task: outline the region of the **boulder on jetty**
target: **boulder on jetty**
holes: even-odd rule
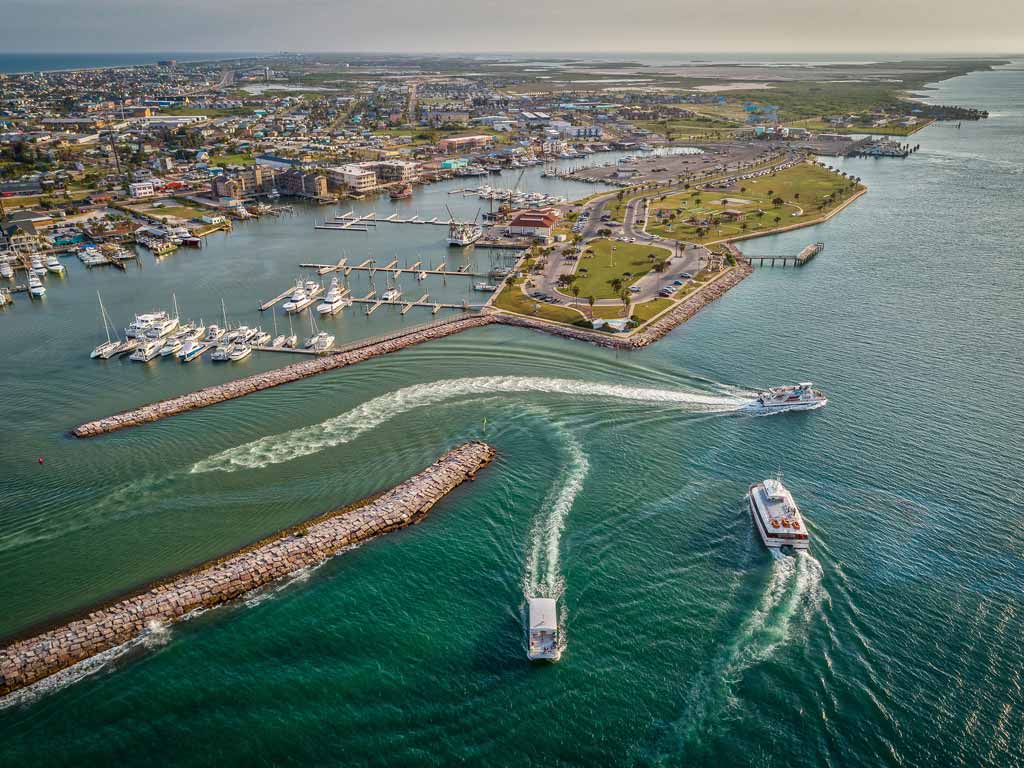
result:
[[[319,564],[349,546],[419,522],[438,501],[490,462],[496,451],[483,442],[470,442],[453,449],[422,471],[402,483],[363,502],[325,514],[263,540],[251,546],[143,589],[49,630],[11,643],[0,650],[0,695],[6,695],[138,637],[151,623],[169,624],[198,609],[213,607],[308,567]]]

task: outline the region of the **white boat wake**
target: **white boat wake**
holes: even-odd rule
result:
[[[445,380],[411,386],[376,397],[319,424],[265,437],[215,454],[192,465],[191,473],[256,469],[310,455],[351,441],[388,420],[414,409],[457,398],[502,393],[546,393],[659,403],[691,411],[712,412],[737,411],[748,402],[747,398],[737,396],[711,395],[701,393],[549,378],[494,376]]]
[[[733,639],[714,660],[710,667],[699,674],[687,693],[683,715],[676,721],[666,737],[671,742],[660,745],[660,754],[676,753],[689,745],[700,744],[726,712],[743,707],[732,691],[745,671],[769,658],[782,646],[807,629],[827,595],[822,585],[823,570],[819,561],[805,551],[789,557],[772,550],[773,560],[771,574],[759,601],[753,611],[744,621]]]

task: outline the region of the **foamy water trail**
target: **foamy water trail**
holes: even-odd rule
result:
[[[537,516],[531,534],[531,542],[524,577],[524,598],[541,597],[560,598],[563,592],[564,582],[561,574],[560,557],[560,541],[567,517],[582,486],[589,469],[589,463],[579,442],[571,434],[560,429],[566,440],[566,452],[570,461],[558,478],[552,492]]]
[[[194,473],[256,469],[289,461],[349,442],[386,421],[411,410],[452,399],[499,393],[541,393],[659,403],[690,411],[721,412],[738,410],[748,401],[742,397],[705,394],[701,393],[538,377],[512,377],[495,376],[445,380],[411,386],[373,398],[346,412],[315,425],[265,437],[221,452],[197,462],[190,471]]]
[[[688,745],[701,742],[729,710],[741,707],[733,692],[745,671],[771,657],[781,645],[792,641],[805,631],[818,612],[826,594],[822,584],[823,571],[819,562],[807,552],[788,557],[772,550],[773,559],[771,574],[757,605],[741,626],[733,640],[705,671],[698,675],[687,695],[683,714],[667,735],[672,743],[661,745],[660,753],[676,752]]]

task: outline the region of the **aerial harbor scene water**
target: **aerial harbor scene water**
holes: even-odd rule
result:
[[[282,53],[253,52],[305,47],[283,26],[279,43],[242,37],[145,44],[153,53],[54,52],[31,36],[40,11],[0,4],[10,54],[0,53],[0,499],[0,765],[509,765],[1008,766],[1024,764],[1024,536],[1021,532],[1024,335],[1024,56],[1010,53],[752,53],[692,52],[602,53],[598,36],[582,53],[451,53],[471,43],[421,53]],[[54,33],[93,28],[71,10]],[[369,51],[400,46],[378,35]]]

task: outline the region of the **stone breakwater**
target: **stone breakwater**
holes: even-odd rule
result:
[[[72,430],[73,435],[80,438],[91,437],[158,420],[199,408],[205,407],[364,361],[368,359],[493,322],[492,318],[482,315],[457,318],[391,338],[338,352],[222,384],[204,388],[191,393],[167,399],[82,424]]]
[[[5,695],[132,640],[149,628],[169,624],[196,610],[216,606],[296,572],[323,562],[345,548],[421,521],[434,504],[489,463],[496,451],[484,442],[470,442],[452,450],[412,478],[362,503],[322,515],[225,557],[183,573],[43,633],[13,643],[0,650],[0,695]]]
[[[753,268],[746,264],[739,264],[688,298],[657,316],[644,328],[628,335],[614,335],[504,312],[494,315],[497,322],[518,327],[525,327],[560,336],[611,348],[627,350],[648,346],[691,318],[704,307],[716,300],[752,273]]]

